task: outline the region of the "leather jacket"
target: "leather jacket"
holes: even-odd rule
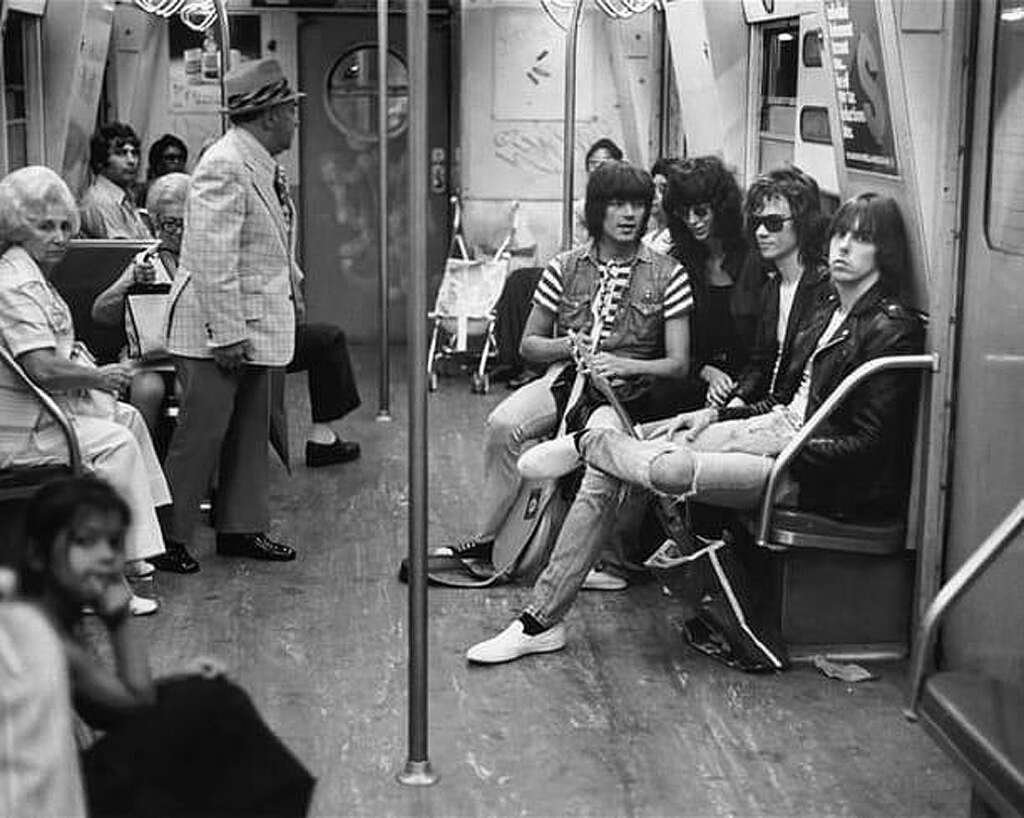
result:
[[[865,521],[904,513],[909,490],[914,443],[913,437],[920,378],[911,372],[880,372],[854,390],[806,443],[791,467],[799,486],[798,507]],[[920,354],[924,346],[924,322],[876,284],[855,303],[833,337],[820,350],[814,351],[839,299],[834,293],[795,338],[793,347],[800,352],[786,371],[784,387],[795,392],[808,354],[813,354],[806,418],[810,417],[848,374],[866,361],[886,355]]]
[[[760,301],[760,317],[755,332],[754,343],[747,364],[736,378],[737,384],[733,394],[748,404],[755,405],[768,398],[768,403],[760,409],[765,411],[777,402],[785,403],[792,397],[791,393],[782,400],[771,398],[775,394],[778,379],[776,373],[784,373],[789,366],[794,347],[794,340],[802,324],[819,310],[823,302],[832,297],[832,289],[827,270],[823,268],[804,273],[797,285],[784,339],[778,369],[776,369],[776,359],[779,355],[777,328],[779,312],[779,292],[781,276],[773,269],[761,290]],[[802,361],[798,375],[802,371]]]

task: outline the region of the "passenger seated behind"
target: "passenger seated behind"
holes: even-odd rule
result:
[[[528,477],[554,476],[574,467],[579,458],[608,474],[664,494],[745,510],[757,507],[774,458],[845,377],[864,362],[886,355],[921,353],[923,345],[923,324],[893,297],[907,273],[907,244],[903,221],[895,200],[868,192],[846,202],[835,215],[830,230],[828,265],[836,297],[819,302],[814,313],[799,328],[771,399],[755,406],[708,408],[681,415],[646,429],[648,440],[635,440],[615,430],[588,430],[537,446],[519,460],[520,471]],[[798,507],[846,518],[904,509],[907,496],[915,400],[915,379],[900,373],[881,373],[856,389],[807,443],[792,465]]]
[[[125,538],[132,521],[130,509],[110,485],[93,477],[60,479],[41,488],[26,511],[27,548],[21,578],[24,595],[37,602],[57,628],[70,671],[73,700],[82,720],[105,733],[82,751],[81,759],[90,818],[119,815],[154,816],[236,815],[305,816],[314,785],[313,778],[264,723],[243,690],[226,678],[223,667],[214,660],[197,660],[187,672],[153,682],[148,657],[128,612],[128,595],[118,578],[123,570]],[[113,669],[96,659],[96,646],[85,643],[80,627],[83,606],[92,606],[104,627],[113,657]]]
[[[178,137],[169,133],[165,133],[151,145],[147,155],[146,181],[140,192],[139,205],[148,209],[147,201],[149,189],[157,178],[173,173],[186,173],[188,150],[184,142]]]
[[[135,190],[140,158],[140,140],[130,125],[114,122],[101,126],[93,135],[90,142],[90,166],[95,179],[82,196],[81,205],[81,230],[85,237],[97,239],[152,239],[152,234],[134,206]]]
[[[653,164],[650,172],[655,186],[655,191],[647,231],[643,238],[643,242],[654,251],[669,255],[672,244],[672,238],[667,225],[667,216],[664,205],[664,199],[667,189],[669,169],[682,160],[667,158],[660,158]]]
[[[189,179],[185,173],[170,173],[155,179],[148,190],[147,209],[156,230],[156,237],[160,242],[157,252],[146,257],[143,262],[133,261],[116,281],[96,297],[92,307],[92,319],[99,324],[116,325],[125,322],[125,300],[128,293],[136,284],[170,283],[176,275],[184,223],[184,209]],[[129,400],[142,414],[151,433],[155,431],[168,389],[174,385],[174,369],[168,354],[165,361],[150,361],[136,370],[130,385]]]
[[[591,333],[598,332],[591,367],[611,381],[617,396],[634,422],[652,418],[665,410],[656,403],[653,386],[657,378],[682,378],[688,368],[689,316],[692,305],[689,282],[681,265],[641,244],[654,186],[647,172],[623,162],[607,161],[594,170],[587,185],[586,212],[590,243],[556,256],[548,265],[537,288],[521,347],[525,358],[549,366],[548,375],[521,388],[494,409],[487,421],[484,480],[479,525],[475,538],[450,549],[460,555],[489,556],[494,537],[504,525],[521,483],[515,464],[526,443],[556,431],[561,409],[552,387],[565,407],[574,369],[565,369],[578,348],[591,348]],[[546,566],[535,584],[531,603],[516,624],[520,635],[543,632],[544,649],[553,650],[564,646],[564,629],[560,623],[602,550],[616,511],[618,485],[594,469],[587,469]],[[567,408],[569,427],[620,427],[621,420],[594,389],[587,387],[577,403]]]
[[[155,509],[172,501],[145,423],[135,408],[115,398],[130,382],[136,368],[127,362],[95,366],[87,350],[76,342],[70,309],[47,279],[67,251],[69,239],[78,229],[78,215],[72,195],[63,180],[49,168],[32,166],[16,170],[0,181],[0,247],[6,248],[0,259],[0,341],[38,387],[46,390],[72,419],[86,468],[114,484],[130,504],[135,522],[125,546],[132,573],[152,573],[152,567],[143,561],[162,554],[165,548]],[[27,387],[4,366],[0,371],[0,467],[68,462],[66,438]],[[132,596],[132,610],[139,615],[156,611],[156,601]]]

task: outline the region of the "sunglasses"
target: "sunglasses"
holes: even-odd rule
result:
[[[755,233],[762,225],[770,233],[779,233],[784,227],[785,223],[793,220],[792,217],[786,217],[775,214],[761,216],[754,216],[750,217],[751,231]]]
[[[159,227],[166,232],[181,232],[183,229],[184,223],[183,219],[174,217],[168,217],[159,220]]]
[[[708,218],[712,212],[712,208],[710,204],[704,203],[685,206],[680,207],[680,214],[684,219],[689,218],[700,220]]]

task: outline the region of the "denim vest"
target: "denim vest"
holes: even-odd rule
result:
[[[621,297],[610,334],[600,345],[600,349],[628,358],[647,360],[665,357],[663,305],[666,290],[679,263],[641,244],[634,260],[628,288]],[[600,275],[596,259],[596,246],[592,243],[560,254],[554,259],[562,272],[563,291],[557,314],[557,334],[563,335],[570,331],[591,331],[594,321],[591,305],[596,294]]]

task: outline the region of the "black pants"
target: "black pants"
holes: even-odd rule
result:
[[[249,816],[268,818],[299,818],[306,815],[315,782],[311,775],[264,723],[245,692],[231,682],[190,676],[158,682],[155,706],[126,718],[81,755],[90,818],[163,818]]]
[[[306,371],[313,423],[323,423],[338,420],[359,406],[361,402],[348,351],[346,337],[343,331],[335,325],[323,323],[311,323],[297,325],[294,356],[286,371],[290,373]]]
[[[544,268],[521,268],[509,274],[495,308],[495,331],[498,349],[498,363],[518,373],[525,365],[519,354],[519,347],[528,316],[532,308],[532,298]]]

